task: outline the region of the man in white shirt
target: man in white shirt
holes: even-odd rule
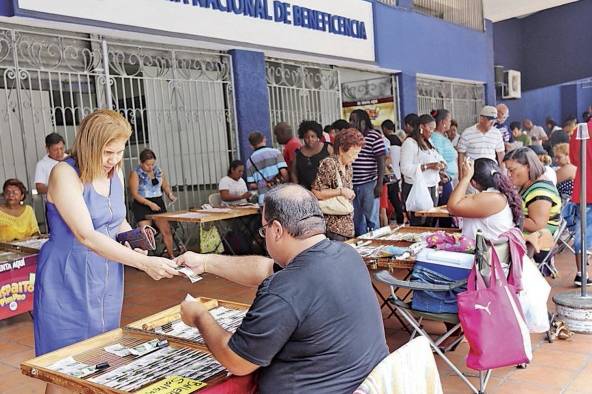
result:
[[[523,119],[523,127],[529,137],[531,137],[532,143],[533,144],[543,145],[548,139],[548,135],[542,127],[534,125],[530,119]]]
[[[480,113],[479,122],[475,125],[466,129],[461,135],[458,142],[457,149],[459,153],[458,158],[458,166],[460,170],[463,166],[464,161],[467,156],[473,160],[480,158],[487,158],[498,161],[499,165],[503,168],[503,158],[505,151],[504,141],[501,132],[493,126],[497,116],[497,109],[492,106],[484,106]],[[461,173],[458,177],[462,177]]]
[[[37,192],[45,197],[48,189],[48,182],[51,171],[55,165],[67,158],[65,151],[65,142],[62,136],[56,133],[48,134],[45,139],[47,154],[37,163],[36,167],[34,180]]]

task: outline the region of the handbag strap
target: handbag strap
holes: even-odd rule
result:
[[[257,173],[259,173],[261,177],[262,177],[265,182],[270,182],[262,173],[255,164],[253,160],[252,161],[252,156],[248,158],[251,164],[255,169]]]
[[[510,251],[511,261],[510,272],[508,278],[508,283],[513,285],[517,291],[523,290],[522,278],[523,262],[524,255],[526,254],[526,246],[522,237],[518,229],[513,229],[501,235],[508,239]]]
[[[470,290],[479,290],[483,289],[487,287],[481,274],[477,264],[474,264],[472,269],[467,280],[467,289]]]
[[[506,277],[503,271],[499,257],[495,248],[492,242],[489,242],[491,252],[490,273],[489,288],[496,286],[503,287],[508,285]]]
[[[342,188],[343,186],[342,180],[341,178],[339,165],[338,160],[337,158],[336,162],[337,166],[336,171],[336,179],[338,188]]]

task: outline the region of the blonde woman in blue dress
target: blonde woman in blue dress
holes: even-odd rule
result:
[[[47,198],[47,218],[52,230],[49,241],[45,243],[39,254],[34,294],[34,321],[35,351],[38,356],[119,327],[123,299],[124,265],[129,265],[144,271],[155,280],[176,276],[175,265],[171,260],[158,257],[151,257],[117,243],[115,239],[117,234],[131,229],[126,219],[126,209],[124,201],[124,188],[120,167],[124,149],[131,132],[130,124],[117,112],[109,110],[97,110],[84,118],[77,133],[72,156],[54,167],[50,175]],[[45,393],[69,392],[50,384]]]

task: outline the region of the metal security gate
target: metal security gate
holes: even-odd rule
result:
[[[64,136],[68,148],[72,146],[76,129],[83,117],[97,108],[109,107],[120,111],[131,122],[133,133],[125,152],[124,167],[126,175],[138,162],[138,154],[145,146],[155,150],[159,163],[179,197],[176,208],[185,208],[205,202],[209,192],[226,173],[229,162],[237,153],[230,57],[226,54],[202,52],[187,48],[163,47],[80,34],[47,30],[19,30],[0,24],[0,142],[0,180],[17,177],[32,189],[35,164],[45,154],[44,137],[51,132],[57,132]]]
[[[338,70],[332,68],[319,66],[293,63],[271,59],[267,59],[266,64],[266,72],[269,97],[271,127],[280,122],[286,122],[292,126],[295,132],[302,120],[314,120],[323,125],[330,124],[341,117],[341,96]],[[277,144],[274,136],[274,146]]]
[[[479,113],[484,104],[484,85],[422,78],[417,78],[417,98],[418,114],[428,114],[435,109],[446,109],[450,110],[454,119],[458,122],[460,131],[471,126],[477,122]]]

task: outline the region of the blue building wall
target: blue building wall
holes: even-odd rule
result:
[[[562,98],[561,90],[561,86],[553,86],[549,87],[522,92],[522,99],[510,100],[501,101],[508,106],[510,113],[509,121],[521,121],[525,118],[530,118],[536,125],[544,125],[545,119],[549,116],[557,122],[561,122],[562,118],[561,107],[560,103]]]
[[[241,157],[244,161],[249,157],[253,150],[248,141],[248,135],[254,131],[260,131],[265,135],[269,145],[272,140],[270,127],[269,104],[269,98],[265,70],[265,57],[262,52],[258,52],[242,50],[230,50],[232,60],[236,107],[237,128],[239,139],[239,149]]]
[[[560,124],[569,117],[576,116],[580,122],[582,119],[582,114],[592,102],[592,86],[588,89],[580,83],[576,82],[562,85],[554,85],[522,92],[522,98],[515,100],[507,100],[501,101],[510,107],[510,120],[521,120],[525,118],[531,118],[536,124],[543,125],[546,118],[550,117]]]
[[[590,17],[592,16],[592,0],[581,0],[576,2],[539,12],[525,18],[502,21],[494,24],[494,34],[495,64],[510,68],[518,69],[522,74],[523,90],[529,90],[586,78],[592,76],[592,57],[588,53],[592,47],[592,33]]]
[[[586,89],[576,81],[592,77],[592,56],[588,55],[592,47],[592,31],[590,23],[592,12],[592,0],[581,0],[576,2],[539,12],[524,18],[502,21],[494,24],[494,62],[507,68],[521,71],[522,85],[522,98],[517,100],[508,100],[504,101],[510,108],[512,114],[520,118],[529,117],[541,124],[547,115],[560,122],[569,116],[577,116],[580,120],[582,112],[592,103],[592,88]]]
[[[400,7],[392,7],[376,2],[374,6],[374,16],[376,61],[380,67],[402,70],[402,83],[401,96],[403,113],[414,112],[417,106],[413,79],[416,73],[480,81],[486,82],[486,101],[492,104],[495,100],[493,61],[493,33],[492,24],[488,22],[485,31],[481,32],[418,13],[409,8],[409,4],[402,2]]]

